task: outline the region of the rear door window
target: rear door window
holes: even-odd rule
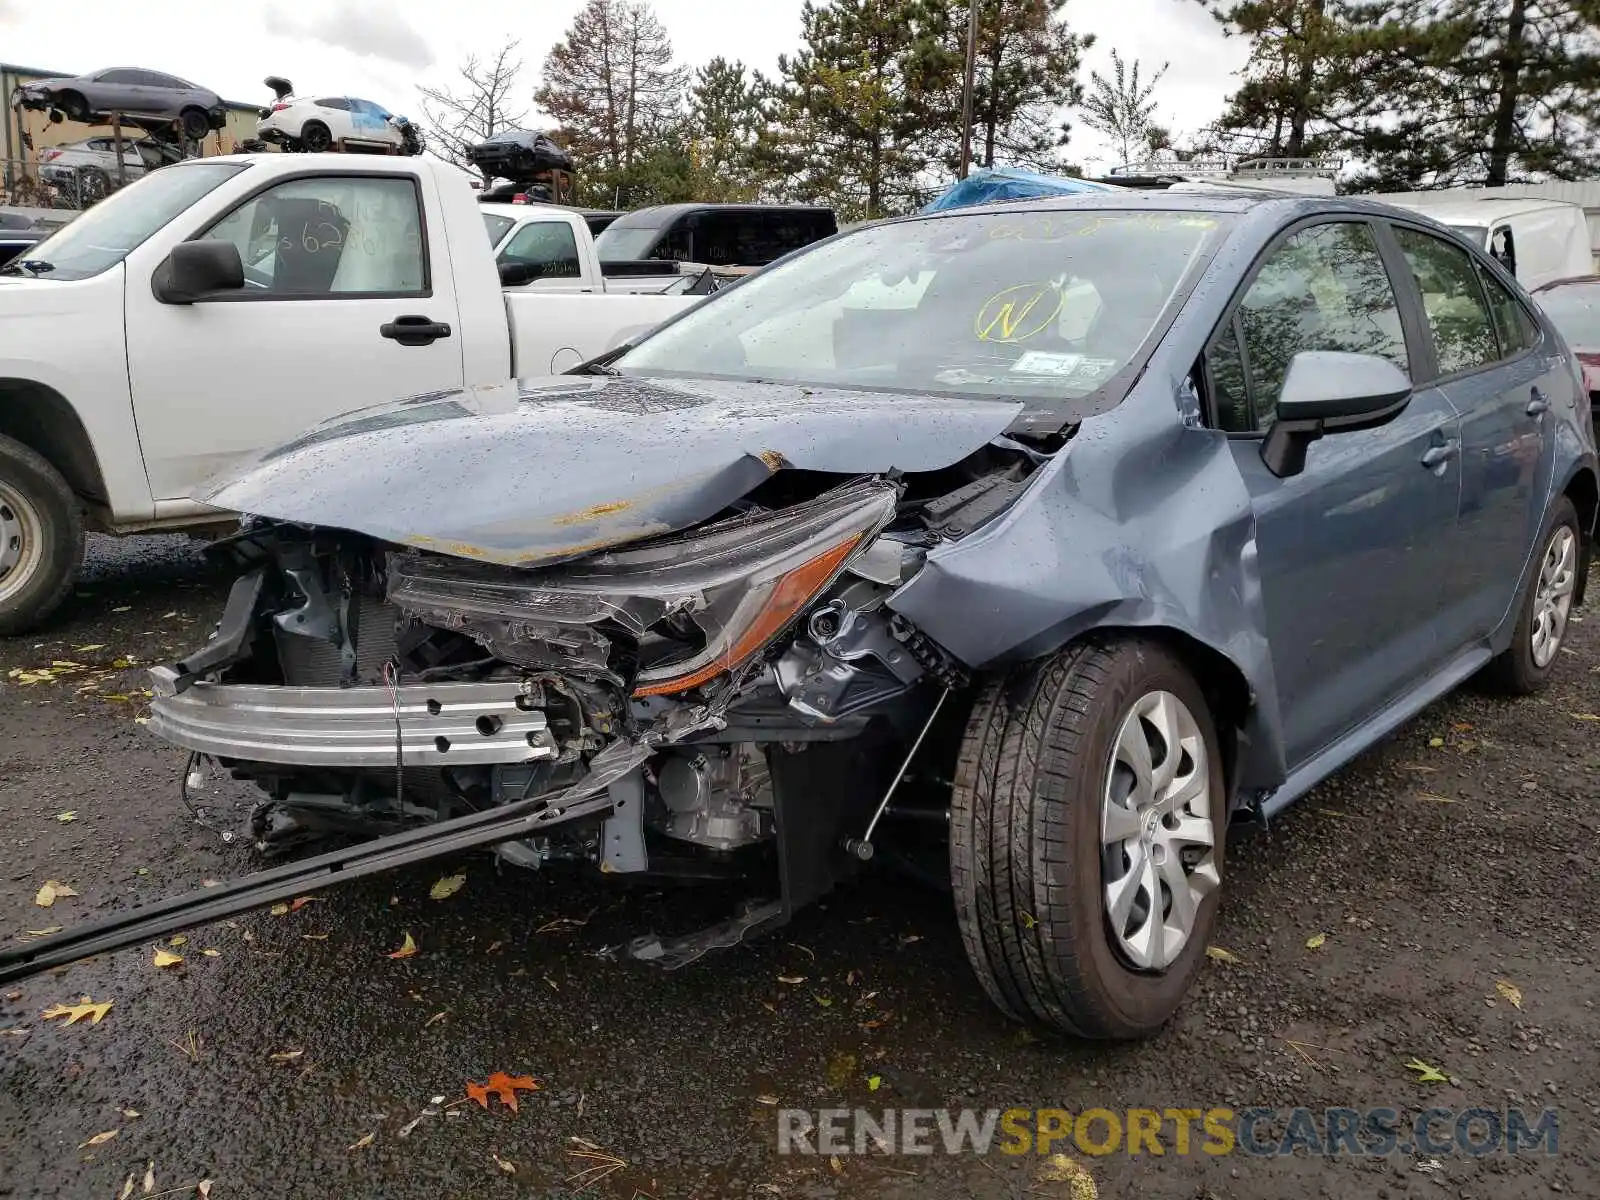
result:
[[[1396,226],[1394,232],[1417,283],[1435,351],[1441,377],[1474,370],[1492,363],[1501,357],[1495,324],[1477,270],[1469,254],[1454,244],[1410,227]]]
[[[1484,268],[1476,264],[1481,284],[1488,298],[1502,358],[1508,358],[1532,347],[1538,338],[1536,324],[1519,301]]]

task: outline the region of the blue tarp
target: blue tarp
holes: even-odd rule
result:
[[[998,168],[976,170],[922,209],[923,214],[957,208],[1013,200],[1066,195],[1084,192],[1116,191],[1114,187],[1077,178],[1049,176],[1014,168]]]

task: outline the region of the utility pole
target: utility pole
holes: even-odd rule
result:
[[[975,84],[975,62],[980,0],[970,0],[962,107],[962,130],[960,163],[958,178],[966,179],[970,169],[973,114],[973,95]]]

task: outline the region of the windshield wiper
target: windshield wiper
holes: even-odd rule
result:
[[[19,259],[0,270],[0,274],[20,274],[25,270],[36,276],[42,275],[55,269],[55,265],[45,260],[31,259]]]
[[[565,373],[574,374],[585,374],[611,376],[620,376],[622,372],[608,365],[633,348],[630,344],[624,344],[604,353],[573,368]]]

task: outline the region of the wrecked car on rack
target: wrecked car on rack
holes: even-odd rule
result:
[[[1587,564],[1596,506],[1594,443],[1572,363],[1514,281],[1476,250],[1426,222],[1376,205],[1325,199],[1128,193],[968,210],[870,226],[810,247],[711,298],[640,341],[563,377],[419,397],[332,421],[216,481],[199,499],[251,515],[223,547],[240,571],[212,640],[153,674],[152,730],[262,789],[253,833],[268,850],[335,833],[373,839],[240,881],[227,901],[259,905],[298,888],[482,844],[528,869],[572,862],[615,875],[748,879],[750,903],[711,930],[636,944],[634,955],[674,967],[779,924],[916,829],[948,832],[949,878],[964,942],[980,984],[1005,1012],[1092,1037],[1135,1037],[1170,1017],[1199,965],[1220,897],[1228,820],[1241,810],[1265,818],[1480,667],[1522,693],[1547,681]],[[221,912],[204,896],[24,952],[36,966]],[[1460,306],[1482,313],[1467,339]]]

